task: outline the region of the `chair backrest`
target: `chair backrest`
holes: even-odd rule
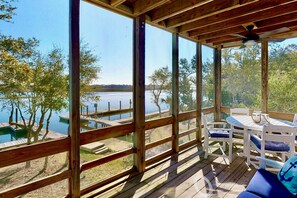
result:
[[[251,115],[249,113],[249,109],[245,108],[234,108],[230,109],[230,116],[235,115]]]
[[[295,137],[297,132],[297,128],[295,127],[288,126],[270,125],[265,125],[263,128],[262,138],[261,147],[262,152],[264,152],[265,144],[266,141],[282,142],[288,144],[290,148],[290,151],[293,155],[295,151]]]
[[[297,114],[295,114],[293,119],[293,123],[297,123]]]

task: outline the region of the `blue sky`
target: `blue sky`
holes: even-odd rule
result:
[[[101,68],[100,78],[93,83],[104,84],[132,84],[132,63],[133,65],[132,36],[133,20],[98,7],[85,2],[81,0],[81,19],[80,23],[81,39],[86,43],[88,43],[94,54],[100,58],[99,64]],[[20,0],[14,4],[17,7],[16,14],[13,18],[13,23],[0,22],[0,33],[2,34],[28,38],[35,37],[40,41],[40,45],[39,50],[45,53],[51,50],[54,44],[63,49],[65,54],[68,56],[69,34],[69,25],[68,21],[69,13],[69,0]],[[146,24],[146,77],[150,76],[154,70],[166,66],[171,67],[171,42],[172,38],[170,33]],[[195,53],[195,43],[184,39],[180,38],[180,50],[179,52],[180,58],[186,58],[190,61]],[[213,58],[213,49],[203,46],[203,61]]]

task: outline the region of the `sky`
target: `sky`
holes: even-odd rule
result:
[[[84,43],[88,43],[91,50],[99,59],[98,63],[101,67],[100,78],[93,82],[95,84],[132,84],[133,46],[133,20],[128,18],[82,1],[81,0],[80,31],[80,35],[81,39]],[[48,52],[55,46],[62,48],[67,58],[69,51],[69,0],[19,0],[13,4],[17,7],[16,14],[13,18],[12,23],[7,23],[0,20],[0,33],[6,35],[12,35],[13,37],[36,38],[40,41],[39,50],[44,53]],[[146,85],[149,77],[156,69],[167,66],[171,69],[172,45],[172,37],[171,33],[165,31],[146,24],[146,45],[145,52],[146,59],[145,63],[146,67]],[[187,58],[189,61],[195,55],[195,43],[182,38],[179,38],[179,58]],[[203,62],[213,58],[213,49],[203,45]]]

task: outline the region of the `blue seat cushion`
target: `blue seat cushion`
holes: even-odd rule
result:
[[[265,150],[276,151],[289,151],[290,149],[289,145],[285,143],[272,141],[265,141]],[[258,149],[261,149],[261,140],[258,136],[254,135],[251,135],[251,141],[255,144]]]
[[[209,136],[213,138],[229,138],[229,131],[227,130],[221,130],[209,129],[208,132],[209,132]]]
[[[259,197],[274,198],[294,198],[295,196],[288,191],[279,180],[278,181],[277,175],[263,169],[259,169],[253,177],[250,182],[246,189],[248,192],[258,195]]]
[[[239,194],[237,198],[263,198],[257,195],[247,191],[243,191],[243,192]]]

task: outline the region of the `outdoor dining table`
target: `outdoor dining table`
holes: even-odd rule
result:
[[[241,115],[238,115],[234,116],[230,116],[226,118],[226,122],[232,126],[233,127],[242,128],[244,136],[243,155],[246,156],[249,151],[249,145],[250,143],[248,137],[248,131],[261,131],[263,130],[263,126],[268,123],[263,122],[257,123],[252,119],[252,116]],[[296,126],[297,128],[297,125],[291,122],[284,120],[269,118],[269,124],[275,125],[286,126]]]

